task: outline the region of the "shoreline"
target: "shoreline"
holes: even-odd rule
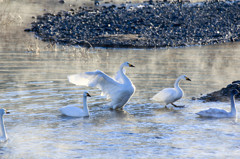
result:
[[[36,21],[32,22],[32,28],[25,29],[26,32],[34,32],[36,37],[39,37],[42,41],[64,45],[77,45],[85,47],[125,48],[137,48],[142,49],[157,48],[180,47],[199,45],[221,44],[222,43],[240,41],[240,1],[229,2],[207,2],[185,3],[166,3],[160,2],[152,4],[140,3],[142,4],[133,4],[126,6],[128,4],[123,4],[119,6],[112,4],[108,6],[102,6],[94,8],[81,7],[67,11],[58,12],[57,14],[47,13],[41,16],[37,16]]]

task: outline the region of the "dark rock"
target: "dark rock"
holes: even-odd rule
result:
[[[227,85],[227,87],[217,91],[210,93],[199,98],[196,99],[201,100],[203,100],[205,102],[211,102],[222,101],[220,102],[230,101],[230,94],[231,90],[236,89],[239,91],[240,91],[240,86],[239,88],[240,81],[233,81],[232,84]],[[239,94],[235,96],[235,99],[240,100],[240,94]]]
[[[236,81],[233,81],[232,84],[240,84],[240,80]]]
[[[94,5],[97,6],[101,3],[97,0],[94,0]]]
[[[33,30],[28,28],[23,30],[26,32],[31,32]]]
[[[59,0],[60,5],[61,4],[64,4],[65,3],[64,0]]]

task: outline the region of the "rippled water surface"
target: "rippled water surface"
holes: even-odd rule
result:
[[[239,43],[210,46],[164,49],[139,50],[129,49],[105,49],[99,48],[86,50],[78,47],[52,46],[35,39],[33,34],[23,32],[24,28],[30,25],[32,15],[41,14],[46,7],[52,10],[59,7],[59,4],[46,6],[30,1],[24,8],[34,8],[29,10],[24,9],[22,3],[14,1],[10,3],[1,3],[11,9],[15,6],[21,5],[19,10],[7,14],[14,21],[10,24],[2,23],[0,34],[0,106],[7,109],[12,113],[4,116],[9,141],[0,144],[0,158],[39,158],[43,159],[50,158],[54,159],[59,158],[232,158],[240,158],[240,125],[238,119],[201,119],[194,113],[210,107],[216,107],[229,110],[229,103],[205,103],[190,99],[220,89],[235,80],[240,80],[239,68],[240,64],[240,47]],[[136,92],[123,111],[110,111],[106,106],[107,100],[101,96],[98,89],[76,86],[68,82],[66,76],[71,74],[99,69],[113,76],[119,68],[120,64],[125,61],[130,61],[136,68],[127,68],[127,74],[136,86]],[[184,109],[166,109],[160,104],[149,100],[153,95],[165,87],[172,87],[175,80],[180,74],[186,74],[192,81],[182,81],[180,85],[185,90],[185,97],[175,104],[186,105]],[[89,118],[70,118],[61,116],[58,109],[65,106],[82,106],[82,94],[86,89],[93,97],[87,99],[91,115]]]

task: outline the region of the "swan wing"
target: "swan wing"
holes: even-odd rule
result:
[[[229,113],[226,111],[222,109],[213,108],[209,108],[211,109],[201,111],[197,113],[196,114],[203,117],[215,117],[217,118],[224,117],[228,116]]]
[[[115,78],[115,80],[122,84],[123,84],[124,81],[121,73],[121,70],[120,70],[116,73]],[[123,68],[122,70],[124,74],[126,73],[126,69]]]
[[[68,77],[69,82],[73,83],[74,84],[84,86],[95,87],[99,88],[102,92],[102,95],[104,95],[108,98],[113,98],[119,89],[121,89],[121,84],[107,75],[101,71],[98,70],[94,72],[87,72],[78,74],[70,75]]]
[[[60,111],[62,115],[74,117],[78,117],[85,116],[85,115],[82,109],[81,109],[77,107],[69,106],[65,106],[67,107],[60,108],[59,111]]]
[[[177,93],[175,89],[173,88],[166,88],[162,90],[152,97],[152,101],[153,100],[161,102],[166,102],[167,104],[175,101],[176,99],[176,95]]]

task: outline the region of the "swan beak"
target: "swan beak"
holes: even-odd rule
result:
[[[186,76],[186,80],[191,81],[191,79],[187,77]]]
[[[5,113],[8,114],[10,114],[10,112],[5,109]]]
[[[88,97],[92,97],[91,96],[88,92],[87,95]]]
[[[130,64],[129,63],[129,67],[136,67],[134,65]]]

